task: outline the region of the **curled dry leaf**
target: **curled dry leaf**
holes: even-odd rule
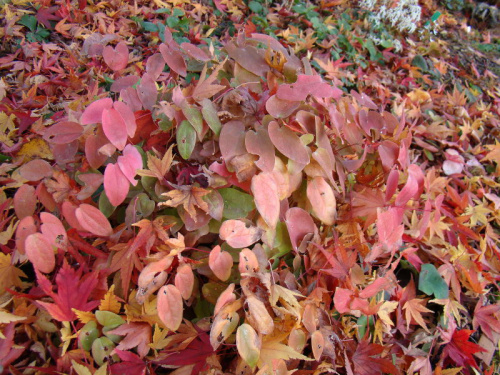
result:
[[[35,233],[30,235],[26,238],[25,245],[25,249],[26,255],[36,270],[45,273],[49,273],[53,271],[55,267],[55,261],[54,248],[45,237],[42,233]]]
[[[113,234],[113,230],[108,220],[101,211],[95,207],[88,204],[82,204],[76,209],[75,214],[76,218],[81,226],[87,231],[95,235],[100,236],[109,236]]]
[[[212,249],[209,255],[209,260],[208,264],[213,273],[222,281],[226,281],[230,277],[233,264],[233,260],[231,256],[228,252],[222,252],[221,247],[218,245]]]
[[[259,228],[253,226],[241,220],[227,220],[221,225],[219,233],[221,239],[226,241],[231,247],[236,248],[242,248],[247,247],[258,241],[260,239],[262,232]]]
[[[212,325],[210,335],[210,342],[214,350],[217,350],[221,343],[223,342],[231,335],[238,325],[240,319],[238,313],[234,311],[226,313],[222,313],[216,316]]]
[[[172,331],[176,331],[179,327],[182,321],[183,313],[183,300],[180,291],[175,286],[170,284],[171,285],[166,285],[161,288],[158,293],[157,308],[159,317],[166,327]]]
[[[244,323],[238,329],[236,335],[236,344],[238,352],[243,359],[249,366],[253,368],[256,366],[259,359],[261,343],[259,337],[256,332],[251,325]]]

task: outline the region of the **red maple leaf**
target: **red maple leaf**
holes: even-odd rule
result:
[[[53,6],[55,7],[41,7],[37,12],[36,16],[37,21],[44,25],[47,29],[52,29],[52,25],[51,25],[50,21],[60,21],[61,19],[62,18],[54,14],[58,10],[58,6]]]
[[[474,329],[481,328],[484,333],[492,342],[496,342],[492,331],[495,331],[496,333],[500,333],[500,321],[498,317],[500,312],[500,305],[495,304],[491,305],[483,306],[483,302],[484,298],[481,298],[478,302],[475,308],[474,312],[473,325]]]
[[[45,293],[51,297],[55,303],[51,303],[38,301],[36,303],[47,310],[53,318],[59,321],[72,321],[76,319],[76,315],[72,310],[73,308],[83,311],[89,311],[98,306],[101,301],[88,301],[89,296],[97,285],[98,281],[98,273],[94,272],[86,274],[82,278],[83,267],[76,271],[65,262],[56,277],[57,293],[53,292],[51,282],[42,274],[36,270],[37,280],[39,285]]]
[[[118,355],[122,362],[114,364],[110,366],[111,374],[115,375],[119,374],[140,375],[146,374],[146,370],[147,366],[145,362],[136,354],[128,351],[123,351],[118,349],[114,349],[114,353]]]
[[[473,354],[480,352],[486,352],[486,350],[480,346],[474,343],[469,341],[469,337],[475,331],[471,330],[463,329],[454,332],[451,340],[445,347],[443,351],[443,357],[445,358],[449,357],[457,366],[471,366],[478,369],[478,366],[473,356]]]
[[[211,344],[209,335],[195,326],[195,328],[199,331],[199,335],[183,350],[169,355],[165,358],[159,361],[154,362],[158,364],[176,366],[183,366],[194,365],[191,371],[191,375],[197,374],[204,370],[208,366],[206,361],[209,356],[215,353]]]
[[[3,369],[7,370],[9,365],[22,355],[29,344],[29,342],[27,342],[20,347],[19,345],[15,346],[14,343],[15,328],[15,323],[11,323],[3,328],[3,334],[4,338],[0,338],[0,370]]]
[[[355,374],[360,375],[371,375],[387,373],[394,374],[398,374],[398,370],[389,358],[381,358],[379,357],[385,349],[384,346],[376,344],[372,344],[367,341],[363,340],[358,345],[355,352],[352,357],[352,361],[354,364]]]

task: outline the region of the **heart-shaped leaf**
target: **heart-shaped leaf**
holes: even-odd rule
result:
[[[325,225],[331,225],[334,223],[336,215],[336,201],[333,190],[323,177],[317,176],[308,182],[307,191],[307,196],[312,206],[314,215],[320,219]]]
[[[210,268],[218,278],[222,281],[226,281],[230,277],[233,264],[233,260],[231,256],[228,252],[222,252],[221,247],[218,245],[212,249],[209,255],[209,261],[208,263]]]
[[[124,123],[125,123],[128,137],[133,138],[137,129],[137,124],[135,118],[134,113],[127,104],[122,102],[118,101],[113,104],[113,108],[117,111],[122,118]]]
[[[129,51],[127,45],[123,42],[119,42],[115,48],[109,45],[104,47],[102,55],[105,63],[114,71],[119,71],[126,68],[128,63],[129,55]]]
[[[278,187],[272,174],[264,172],[254,176],[251,183],[251,189],[254,196],[255,202],[257,209],[265,221],[271,228],[275,228],[279,218],[280,210],[280,203]]]
[[[184,299],[187,300],[191,297],[194,285],[194,275],[192,269],[190,265],[184,263],[180,265],[177,269],[177,271],[174,282],[175,286],[177,287],[181,294]]]
[[[79,122],[83,125],[94,124],[102,122],[102,114],[105,109],[111,109],[113,105],[113,100],[109,98],[104,98],[96,101],[90,104],[85,110],[82,115]]]
[[[143,164],[142,157],[137,148],[131,145],[127,145],[123,151],[123,155],[118,158],[118,165],[123,174],[128,180],[132,185],[136,186],[138,181],[134,179],[138,170],[142,168]]]
[[[244,323],[238,329],[236,335],[236,344],[238,352],[245,362],[252,368],[256,366],[260,356],[260,349],[261,345],[260,340],[256,332],[251,325]]]
[[[423,264],[421,267],[421,271],[419,276],[419,280],[418,289],[429,295],[435,294],[433,295],[438,299],[447,299],[449,295],[449,289],[447,284],[433,264]]]
[[[47,142],[55,144],[66,144],[78,139],[83,133],[83,127],[79,124],[75,122],[65,121],[51,126],[50,128],[45,131],[43,137]]]

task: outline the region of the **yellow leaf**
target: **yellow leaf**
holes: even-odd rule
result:
[[[26,317],[23,317],[12,314],[4,310],[0,310],[0,324],[7,324],[12,322],[19,321],[26,319]]]
[[[23,144],[23,145],[18,153],[18,156],[25,156],[25,162],[36,158],[53,160],[54,158],[52,152],[49,147],[47,143],[44,139],[40,138],[35,138],[27,143]]]
[[[441,375],[456,375],[460,373],[463,367],[460,367],[456,368],[451,368],[445,369],[441,371]]]
[[[11,254],[4,254],[0,252],[0,294],[4,292],[5,288],[16,287],[22,287],[23,284],[19,277],[28,277],[25,273],[13,265],[11,263]]]
[[[291,347],[283,344],[276,340],[271,340],[263,342],[261,347],[259,360],[258,361],[258,367],[261,368],[267,364],[269,368],[273,368],[273,360],[278,359],[282,359],[286,361],[290,359],[298,359],[308,361],[313,361],[314,359],[305,356],[292,349]]]
[[[16,117],[13,113],[9,117],[5,112],[0,112],[0,142],[4,143],[6,146],[10,147],[14,145],[14,141],[12,139],[15,135],[17,131],[14,121]]]
[[[405,318],[407,321],[407,328],[408,330],[413,318],[426,332],[430,333],[421,314],[421,313],[432,312],[432,311],[428,309],[424,306],[427,300],[415,298],[406,302],[403,308],[406,312],[405,313]]]
[[[115,285],[112,285],[104,297],[101,301],[99,306],[99,310],[104,311],[109,311],[117,314],[119,313],[121,308],[121,304],[118,300],[116,296],[114,295],[114,291]]]
[[[96,321],[95,315],[91,312],[81,311],[73,308],[72,310],[76,315],[80,322],[84,324],[88,323],[90,321]]]
[[[94,372],[94,375],[107,375],[107,363],[104,363],[101,367]]]
[[[2,245],[6,245],[7,243],[12,237],[13,236],[18,223],[13,220],[11,220],[9,226],[2,232],[0,232],[0,244]]]
[[[392,321],[389,316],[397,307],[399,302],[395,301],[385,301],[379,309],[379,310],[377,314],[383,323],[390,327],[391,326],[395,324]]]
[[[81,364],[80,364],[73,360],[71,360],[72,365],[72,369],[78,374],[76,375],[92,375],[92,372],[85,366]]]
[[[72,334],[72,328],[70,324],[70,322],[65,321],[64,323],[63,321],[63,326],[60,331],[61,335],[61,339],[63,342],[62,347],[63,347],[61,356],[64,356],[70,344],[72,339],[77,338],[77,333]]]
[[[170,331],[167,329],[162,329],[158,324],[154,324],[154,331],[152,339],[152,343],[149,344],[150,347],[155,350],[160,350],[166,347],[171,339],[167,339],[167,335]]]

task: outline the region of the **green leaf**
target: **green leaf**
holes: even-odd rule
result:
[[[253,12],[256,13],[261,13],[264,9],[261,4],[256,1],[250,1],[248,4],[249,9]]]
[[[105,327],[116,327],[120,325],[125,323],[125,322],[119,315],[109,311],[101,311],[99,310],[95,312],[96,320],[97,318],[98,323]]]
[[[197,134],[200,139],[203,128],[203,120],[201,112],[195,107],[193,106],[187,105],[182,106],[182,111],[184,115],[189,122],[196,131]]]
[[[17,22],[20,24],[27,27],[30,31],[34,31],[36,30],[37,22],[36,17],[31,15],[23,15],[19,21]]]
[[[114,343],[110,339],[106,337],[102,337],[95,340],[92,345],[92,356],[97,364],[101,366],[104,362],[111,354],[111,353],[115,347]]]
[[[449,295],[449,291],[448,286],[437,270],[435,266],[431,264],[422,264],[421,271],[419,277],[419,285],[418,289],[423,292],[429,295],[433,294],[437,299],[446,299]]]
[[[191,125],[189,121],[182,121],[177,130],[176,139],[179,152],[182,158],[186,160],[190,157],[194,149],[196,141],[196,132],[192,125]]]
[[[218,136],[220,133],[222,125],[218,116],[217,111],[212,101],[205,99],[201,102],[202,106],[202,111],[203,117],[212,131]]]
[[[116,207],[111,204],[107,196],[104,192],[102,192],[99,197],[99,203],[98,201],[99,206],[99,210],[104,214],[106,218],[108,218],[112,215],[116,208]]]
[[[421,69],[424,72],[428,71],[428,65],[425,59],[420,55],[416,55],[413,59],[411,63],[412,65],[417,67]]]
[[[219,190],[219,194],[220,193],[224,201],[223,217],[227,219],[238,219],[245,218],[249,213],[251,211],[255,209],[254,198],[250,195],[233,188],[224,188]]]

